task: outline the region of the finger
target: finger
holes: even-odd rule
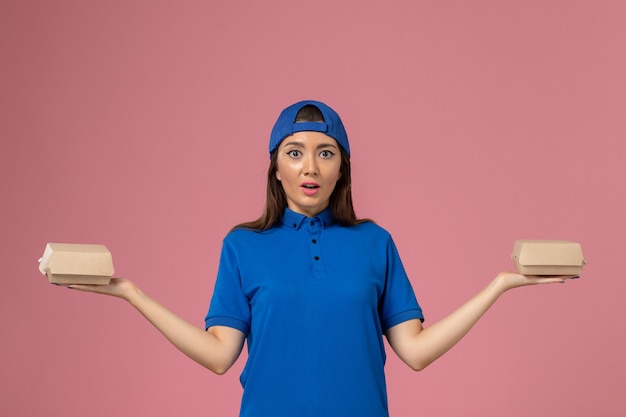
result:
[[[551,278],[556,278],[561,280],[562,281],[573,279],[577,279],[581,277],[578,275],[560,275],[558,276],[554,276]]]
[[[107,287],[109,286],[95,285],[76,284],[72,284],[67,286],[67,288],[85,292],[90,292],[104,294],[110,294],[113,292]]]
[[[561,276],[543,277],[542,276],[543,282],[550,283],[564,283],[568,280],[581,278],[580,277],[579,275],[559,275]]]
[[[577,279],[581,277],[578,275],[523,275],[526,277],[530,279],[553,279],[551,278],[563,280],[570,279]]]

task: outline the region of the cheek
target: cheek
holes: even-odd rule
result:
[[[279,159],[277,162],[276,172],[275,175],[278,180],[284,183],[286,182],[290,182],[296,177],[300,169],[297,162],[283,159]]]
[[[285,162],[281,160],[280,156],[277,161],[275,175],[276,179],[282,182],[285,180],[285,176],[288,175],[288,167],[286,167]]]
[[[335,181],[338,182],[342,177],[341,169],[341,165],[334,167],[335,179]]]

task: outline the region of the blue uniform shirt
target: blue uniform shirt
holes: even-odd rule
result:
[[[409,319],[423,319],[422,311],[416,299],[390,234],[376,224],[369,222],[347,227],[334,223],[329,208],[312,219],[287,209],[280,224],[266,231],[234,230],[225,238],[214,293],[206,320],[206,328],[217,325],[232,327],[241,330],[247,336],[248,360],[240,378],[244,390],[240,417],[349,417],[388,417],[386,387],[384,373],[385,354],[382,336],[387,329]]]

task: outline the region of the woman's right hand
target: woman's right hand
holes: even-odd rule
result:
[[[81,291],[113,296],[121,298],[127,301],[131,300],[132,296],[140,293],[138,288],[131,280],[120,278],[112,278],[108,285],[93,285],[77,284],[67,285],[68,288]]]

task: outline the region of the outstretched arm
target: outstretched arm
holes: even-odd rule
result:
[[[126,300],[160,331],[163,335],[183,353],[198,363],[218,374],[223,374],[229,369],[238,357],[241,351],[245,337],[243,333],[236,329],[220,326],[211,327],[206,331],[187,322],[170,311],[145,294],[132,282],[125,279],[113,278],[110,284],[102,286],[92,285],[70,285],[73,289],[115,296]]]
[[[498,275],[488,286],[451,314],[423,330],[420,320],[410,320],[399,324],[389,329],[386,334],[388,340],[392,348],[401,359],[414,370],[419,370],[423,369],[441,356],[462,339],[483,315],[503,293],[510,289],[528,285],[555,283],[563,282],[572,276],[547,277],[527,276],[510,272],[503,272]]]

